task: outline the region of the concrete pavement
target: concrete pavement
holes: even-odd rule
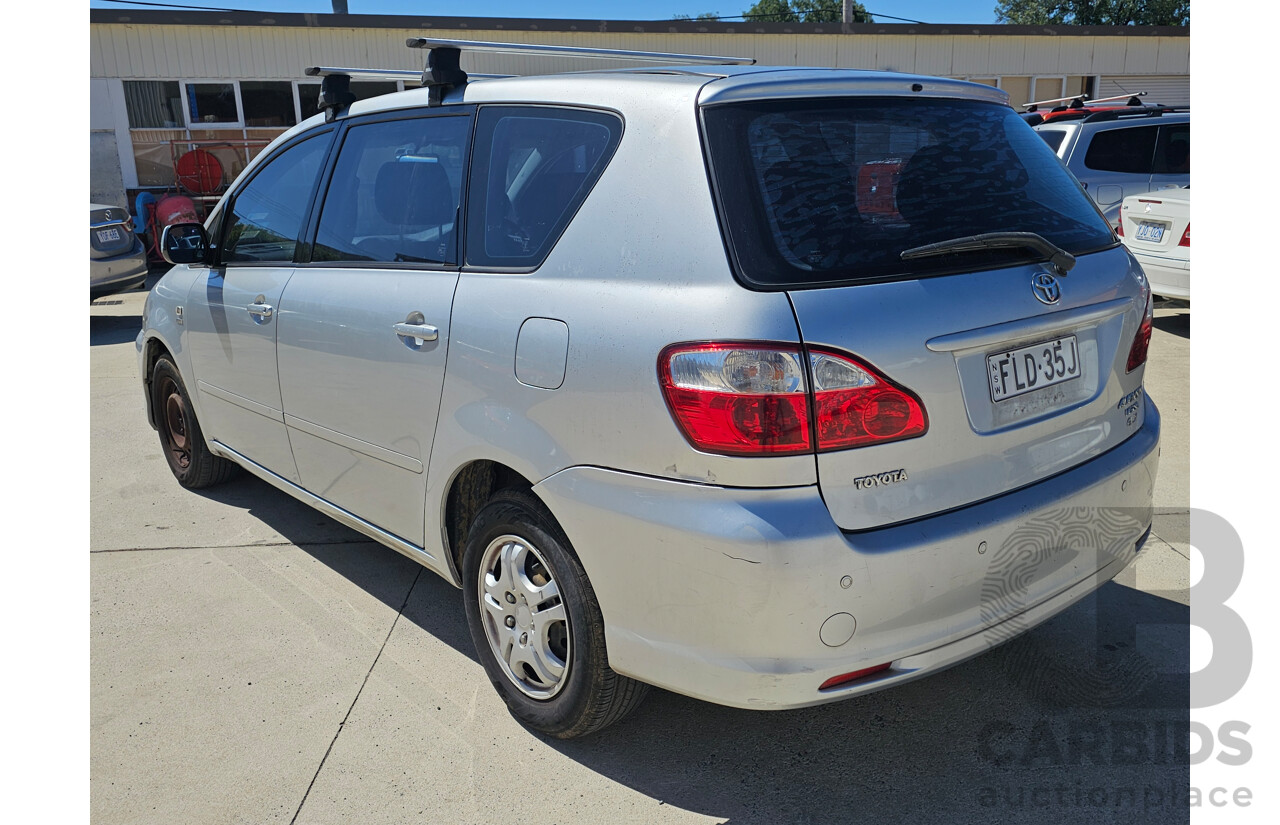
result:
[[[488,823],[513,820],[546,823],[833,823],[862,821],[1185,822],[1185,762],[1188,642],[1187,549],[1189,313],[1159,310],[1146,384],[1162,411],[1165,425],[1154,537],[1135,565],[1098,594],[1002,648],[937,676],[856,700],[805,710],[769,713],[733,710],[656,690],[634,716],[594,737],[565,743],[535,736],[512,720],[473,657],[459,592],[434,575],[246,475],[203,494],[182,490],[172,478],[145,417],[132,345],[145,295],[139,290],[91,306],[91,813],[96,825],[163,823]],[[1070,673],[1068,694],[1049,683]]]

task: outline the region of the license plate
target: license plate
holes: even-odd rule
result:
[[[1070,335],[1037,344],[991,355],[987,359],[991,398],[997,402],[1077,378],[1080,374],[1080,365],[1076,336]]]
[[[1159,242],[1162,238],[1165,227],[1161,224],[1146,222],[1139,222],[1135,236],[1136,240],[1155,242]]]
[[[122,237],[119,228],[109,228],[111,229],[97,230],[97,238],[100,243],[107,243],[119,241]]]

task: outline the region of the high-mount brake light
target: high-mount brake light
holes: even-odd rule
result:
[[[689,442],[704,452],[740,456],[784,455],[845,449],[919,436],[927,430],[927,414],[918,398],[854,357],[829,350],[812,350],[806,366],[801,348],[794,344],[709,342],[668,346],[659,357],[659,378],[671,413]]]
[[[1154,309],[1153,296],[1148,288],[1144,315],[1130,349],[1126,367],[1126,373],[1131,372],[1146,362],[1148,354],[1150,340],[1152,335]]]

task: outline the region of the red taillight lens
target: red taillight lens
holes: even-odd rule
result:
[[[700,450],[727,455],[777,455],[811,451],[807,388],[799,349],[757,345],[706,344],[668,347],[659,358],[660,378],[666,398],[674,417],[690,442]]]
[[[823,682],[819,688],[820,691],[842,686],[847,684],[890,669],[892,663],[887,663],[833,677]]]
[[[919,399],[852,357],[829,351],[811,351],[807,372],[800,349],[795,345],[707,343],[667,347],[659,358],[660,380],[670,411],[688,440],[701,451],[729,455],[777,455],[842,449],[914,437],[927,431],[927,417]],[[818,437],[813,438],[810,431],[811,408]]]
[[[819,451],[834,450],[904,439],[922,435],[927,429],[927,418],[922,404],[914,395],[896,386],[870,367],[848,356],[828,351],[814,350],[810,354],[816,404],[815,421],[818,436],[817,447]]]
[[[1118,216],[1115,229],[1117,236],[1124,237],[1123,224],[1123,216]]]
[[[1132,343],[1126,366],[1126,372],[1131,372],[1146,362],[1153,325],[1153,295],[1148,291],[1143,319]]]
[[[1189,222],[1178,244],[1181,247],[1190,247],[1190,225]]]

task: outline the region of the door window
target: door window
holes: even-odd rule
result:
[[[461,183],[471,120],[466,116],[440,116],[368,123],[351,127],[345,136],[323,204],[312,261],[449,264],[457,261],[456,234]]]
[[[1093,170],[1139,174],[1150,174],[1158,128],[1157,126],[1123,128],[1103,131],[1095,134],[1086,153],[1085,166]]]
[[[228,215],[222,258],[223,263],[246,262],[277,262],[294,260],[298,240],[318,175],[323,163],[330,133],[326,132],[293,145],[270,160],[235,197]]]
[[[598,179],[619,141],[623,125],[616,115],[593,111],[526,107],[482,107],[477,126],[476,166],[478,183],[470,190],[468,263],[504,267],[534,267],[540,265]]]
[[[1170,174],[1174,175],[1190,173],[1190,127],[1188,123],[1161,127],[1157,149],[1154,172],[1158,174]]]

